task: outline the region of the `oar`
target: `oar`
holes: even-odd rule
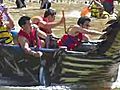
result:
[[[64,29],[65,33],[67,33],[66,28],[66,23],[64,19]],[[64,11],[63,9],[62,11],[62,15],[65,19]]]
[[[81,16],[86,16],[90,11],[90,7],[94,0],[92,0],[90,4],[88,4],[90,5],[84,8],[83,9],[81,12]]]

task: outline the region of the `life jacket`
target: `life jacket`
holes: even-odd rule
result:
[[[8,30],[7,26],[3,25],[5,26],[0,26],[0,43],[6,44],[10,44],[13,40],[13,38],[11,34]]]
[[[91,16],[94,17],[99,18],[100,16],[100,12],[97,5],[96,4],[92,4],[91,9]]]
[[[81,44],[79,43],[82,41],[83,37],[82,33],[80,33],[76,36],[74,36],[67,34],[63,35],[63,37],[57,41],[59,47],[60,46],[67,46],[67,49],[70,50],[74,50],[75,47]]]
[[[41,48],[41,42],[39,38],[38,38],[36,34],[37,34],[36,31],[37,30],[32,29],[30,33],[31,34],[28,34],[21,29],[18,34],[18,37],[21,36],[25,37],[29,42],[30,47],[34,47],[36,44],[38,48]]]

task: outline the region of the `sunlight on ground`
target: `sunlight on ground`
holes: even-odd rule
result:
[[[69,12],[65,15],[68,17],[72,17],[79,18],[80,16],[80,11],[75,10],[70,12]]]

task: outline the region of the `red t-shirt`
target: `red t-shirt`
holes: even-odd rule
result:
[[[41,47],[41,42],[39,38],[37,39],[37,37],[36,37],[36,30],[33,29],[31,30],[30,34],[27,34],[26,32],[23,31],[23,29],[20,30],[18,34],[18,37],[21,36],[25,37],[29,42],[30,47],[34,47],[36,44],[39,49]],[[38,40],[38,41],[37,41]]]

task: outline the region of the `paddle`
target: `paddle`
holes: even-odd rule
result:
[[[94,0],[92,0],[90,4],[89,5],[89,6],[83,8],[83,10],[81,12],[81,16],[86,16],[90,11],[90,7]]]
[[[66,34],[67,32],[66,27],[66,23],[64,19],[64,30]],[[62,11],[62,15],[65,19],[64,11],[63,9]]]

